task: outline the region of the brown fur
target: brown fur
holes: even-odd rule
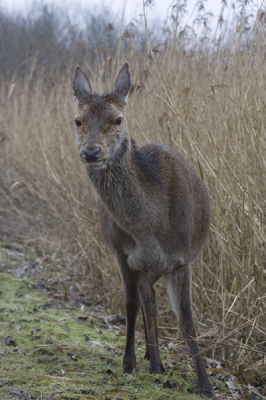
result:
[[[150,360],[150,372],[161,373],[163,369],[158,350],[156,301],[153,285],[161,276],[165,277],[170,299],[179,322],[181,333],[187,343],[194,361],[197,374],[200,394],[211,395],[212,389],[206,373],[197,343],[192,314],[190,289],[191,283],[191,264],[201,250],[209,230],[209,202],[206,188],[192,167],[179,152],[169,147],[157,144],[147,144],[137,145],[129,135],[125,117],[125,106],[130,88],[130,76],[127,62],[118,75],[114,92],[105,95],[92,94],[91,86],[85,74],[77,67],[73,83],[74,93],[79,102],[79,111],[75,118],[78,128],[78,146],[81,158],[85,161],[89,177],[99,194],[99,213],[101,229],[105,239],[117,259],[125,291],[127,319],[127,336],[123,367],[124,373],[132,373],[136,363],[134,344],[135,324],[140,304],[142,308],[146,337],[146,358]]]

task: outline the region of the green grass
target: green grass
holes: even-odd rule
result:
[[[14,276],[21,264],[18,259],[18,253],[25,262],[25,256],[20,249],[12,253],[13,257],[6,253],[6,246],[1,245],[1,281],[0,304],[1,315],[0,320],[0,352],[2,361],[0,369],[0,389],[4,399],[84,399],[107,399],[112,398],[133,399],[200,399],[195,393],[194,373],[185,373],[180,377],[181,371],[176,370],[169,354],[165,351],[161,352],[163,361],[168,368],[167,374],[160,376],[148,374],[148,362],[143,359],[144,351],[143,333],[137,332],[136,350],[137,360],[137,367],[133,375],[123,375],[121,369],[125,336],[125,326],[106,323],[104,314],[95,306],[81,306],[75,303],[54,300],[54,294],[34,289],[36,285],[31,277],[18,278]],[[171,389],[164,387],[170,383],[175,387]]]

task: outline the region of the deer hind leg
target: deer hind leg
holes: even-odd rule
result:
[[[126,314],[127,318],[126,333],[126,343],[125,352],[123,360],[123,372],[128,374],[132,373],[135,368],[136,364],[136,359],[134,346],[135,332],[136,321],[137,317],[140,307],[139,284],[139,272],[131,269],[130,268],[127,263],[127,256],[123,254],[117,254],[117,258],[119,266],[120,272],[124,287],[125,297]]]
[[[191,270],[190,265],[182,265],[176,267],[168,276],[167,286],[170,299],[174,310],[178,318],[181,334],[185,341],[189,349],[194,362],[198,381],[199,393],[209,397],[212,393],[212,387],[207,375],[197,341],[192,313],[191,298]]]
[[[142,311],[145,331],[146,343],[146,349],[145,358],[150,361],[150,373],[162,373],[164,370],[159,354],[158,347],[157,320],[157,308],[155,292],[153,286],[150,282],[147,274],[143,273],[141,276],[140,285],[140,291],[142,306]]]

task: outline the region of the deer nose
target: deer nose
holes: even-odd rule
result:
[[[98,147],[91,149],[83,149],[82,152],[82,158],[88,162],[94,162],[98,161],[99,158],[101,154],[101,149]]]

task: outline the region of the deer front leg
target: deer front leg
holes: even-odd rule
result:
[[[121,277],[123,282],[125,295],[125,301],[127,321],[126,328],[126,343],[125,352],[123,360],[123,372],[126,373],[131,374],[135,368],[136,364],[136,359],[134,346],[135,332],[136,321],[137,317],[140,307],[139,284],[139,272],[131,269],[130,268],[127,263],[127,256],[123,254],[118,254],[117,258],[120,270]]]
[[[155,292],[152,285],[149,281],[148,275],[144,273],[141,275],[140,286],[140,292],[142,304],[142,311],[145,331],[146,345],[146,351],[145,356],[150,362],[150,373],[157,373],[161,374],[164,370],[164,368],[159,355],[158,346],[157,321],[157,309]]]
[[[190,351],[195,366],[198,382],[199,393],[208,396],[212,396],[212,386],[207,375],[197,341],[196,340],[196,335],[192,313],[191,300],[191,274],[190,265],[181,265],[183,266],[178,266],[168,275],[168,291],[172,304],[174,310],[177,316],[179,322],[181,334],[185,341]]]
[[[145,336],[146,351],[145,352],[144,359],[149,360],[150,360],[150,353],[148,343],[147,328],[145,316],[144,310],[143,306],[141,306],[142,316],[144,326]]]

